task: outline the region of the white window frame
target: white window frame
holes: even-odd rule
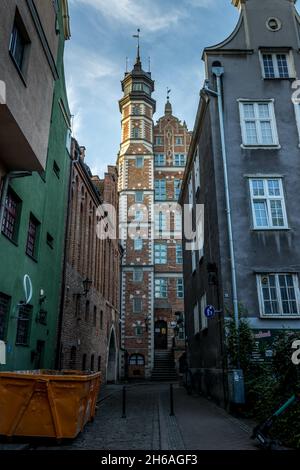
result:
[[[166,159],[165,154],[154,154],[154,156],[155,166],[159,167],[167,165],[166,164]]]
[[[182,154],[177,153],[173,155],[173,166],[178,167],[182,167],[182,168],[186,166],[186,155],[181,153]]]
[[[201,298],[200,306],[201,312],[201,330],[203,331],[207,329],[208,329],[208,319],[205,315],[205,309],[207,305],[207,301],[206,292]]]
[[[178,200],[180,195],[182,183],[182,180],[180,179],[174,179],[174,199],[177,200]],[[177,191],[177,195],[176,193]]]
[[[256,277],[258,295],[260,314],[260,318],[271,318],[299,319],[300,315],[299,279],[297,274],[293,273],[283,272],[279,272],[275,273],[271,273],[259,274]],[[280,275],[291,275],[293,278],[293,283],[294,287],[298,313],[296,314],[283,314],[282,301],[278,276]],[[265,314],[265,307],[263,294],[262,287],[262,278],[272,275],[275,276],[276,290],[277,295],[276,299],[278,303],[280,312],[277,314]]]
[[[167,230],[167,217],[165,212],[163,211],[159,211],[155,213],[155,231],[158,232],[162,232]]]
[[[182,245],[177,243],[176,246],[176,264],[178,264],[182,265],[183,261],[183,252]],[[180,257],[178,256],[178,252],[180,253]],[[180,260],[180,261],[177,260],[181,259]]]
[[[141,131],[139,127],[132,127],[131,132],[131,138],[134,139],[140,139],[141,137]]]
[[[178,146],[182,146],[183,144],[183,137],[181,136],[176,136],[175,139],[175,145]]]
[[[154,145],[157,146],[162,146],[163,144],[163,136],[156,136],[155,138]]]
[[[155,260],[155,264],[158,265],[166,265],[168,260],[168,249],[167,244],[163,243],[155,243],[155,256],[154,254]]]
[[[266,178],[256,177],[249,178],[249,183],[251,204],[253,227],[254,230],[284,230],[288,229],[288,224],[284,193],[283,190],[282,178],[276,177],[268,177]],[[256,219],[254,203],[255,199],[256,200],[266,201],[267,212],[268,224],[267,226],[260,226],[256,225]],[[271,210],[270,203],[271,200],[280,200],[282,208],[284,222],[284,226],[273,226],[271,214]],[[268,184],[269,180],[274,180],[279,181],[280,196],[269,195]],[[264,191],[264,195],[254,195],[252,181],[263,181]]]
[[[177,277],[176,284],[176,294],[178,299],[183,299],[184,297],[184,281],[182,277],[178,278]],[[182,295],[178,295],[181,293],[182,293]]]
[[[166,299],[168,296],[168,279],[166,278],[155,278],[154,285],[155,283],[155,289],[154,296],[155,294],[155,299]],[[162,295],[162,290],[166,290],[165,291],[166,295]],[[165,282],[165,287],[162,288],[162,284],[164,284]],[[158,288],[159,286],[159,290]],[[158,281],[160,282],[157,282]]]
[[[294,63],[292,51],[286,52],[288,51],[279,51],[269,50],[271,51],[265,50],[259,50],[259,57],[262,71],[262,75],[264,79],[269,80],[274,80],[278,79],[283,80],[287,80],[291,78],[296,78],[296,75]],[[277,56],[278,54],[286,56],[288,69],[289,77],[280,77]],[[263,56],[266,55],[271,55],[273,64],[274,72],[275,77],[266,77]]]
[[[155,200],[161,201],[166,200],[167,200],[167,182],[165,178],[161,178],[163,179],[156,179],[155,182]],[[159,192],[159,196],[157,195]],[[161,186],[163,186],[163,188],[162,188]],[[161,195],[162,193],[163,195],[163,196]],[[158,190],[157,188],[158,185]],[[163,189],[163,191],[161,190]]]
[[[276,120],[274,104],[274,99],[268,100],[253,100],[239,99],[240,122],[242,135],[242,147],[247,148],[280,148],[278,136]],[[271,128],[273,139],[273,143],[269,144],[263,143],[262,136],[260,121],[267,121],[269,120],[271,124]],[[247,143],[247,136],[245,122],[247,121],[255,121],[256,133],[258,142],[254,144]],[[259,104],[267,104],[269,108],[269,113],[270,117],[269,119],[265,118],[265,119],[259,117]],[[245,118],[244,109],[244,105],[254,105],[254,111],[255,117],[250,119],[251,118]]]

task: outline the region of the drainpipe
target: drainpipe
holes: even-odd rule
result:
[[[14,179],[28,176],[32,176],[32,172],[26,171],[13,171],[8,173],[4,176],[4,178],[3,187],[1,192],[0,205],[0,228],[2,228],[3,218],[4,217],[5,205],[8,189],[9,183],[11,179]]]
[[[208,82],[206,82],[203,91],[208,94],[218,98],[218,106],[221,142],[223,166],[224,184],[226,204],[227,221],[230,255],[232,289],[232,296],[234,312],[234,320],[237,333],[238,349],[238,364],[239,362],[239,317],[238,300],[237,289],[236,272],[235,257],[232,226],[231,211],[228,177],[227,160],[227,155],[225,139],[224,114],[223,110],[222,89],[221,77],[224,75],[224,68],[220,66],[212,67],[212,72],[215,76],[217,81],[217,91],[210,90],[208,86]]]

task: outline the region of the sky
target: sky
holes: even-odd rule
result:
[[[189,130],[193,129],[199,98],[199,92],[202,87],[204,78],[204,70],[201,58],[204,47],[215,45],[225,39],[233,30],[238,20],[238,10],[231,5],[231,0],[69,0],[72,37],[66,44],[65,59],[67,85],[70,108],[73,117],[73,135],[87,150],[87,162],[93,173],[102,176],[108,164],[115,164],[120,145],[121,129],[121,117],[118,101],[122,96],[120,81],[124,78],[127,57],[131,71],[136,54],[136,40],[132,37],[137,28],[141,28],[141,53],[143,68],[147,71],[150,56],[152,77],[155,81],[155,92],[153,96],[157,103],[157,111],[154,117],[155,122],[164,112],[167,86],[171,89],[170,99],[173,107],[173,114],[182,120],[186,120]]]

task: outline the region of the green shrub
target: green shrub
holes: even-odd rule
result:
[[[258,422],[264,421],[278,409],[294,392],[300,393],[300,387],[299,368],[293,364],[291,359],[292,353],[291,345],[294,340],[300,338],[294,332],[286,330],[279,332],[272,344],[273,355],[272,359],[264,362],[256,363],[251,360],[254,343],[253,333],[246,319],[240,319],[239,336],[239,346],[240,360],[238,365],[238,341],[236,328],[233,319],[227,325],[227,350],[230,367],[241,367],[244,371],[246,394],[246,403],[245,412],[246,416],[250,416]],[[288,446],[300,449],[300,401],[294,405],[280,417],[276,421],[271,431],[271,436]]]

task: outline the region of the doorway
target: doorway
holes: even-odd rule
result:
[[[163,350],[168,348],[168,329],[167,322],[160,320],[155,322],[155,335],[154,337],[155,349]]]
[[[109,345],[108,355],[107,368],[107,382],[110,383],[114,383],[116,380],[117,354],[115,337],[114,330],[112,330],[111,333]]]

